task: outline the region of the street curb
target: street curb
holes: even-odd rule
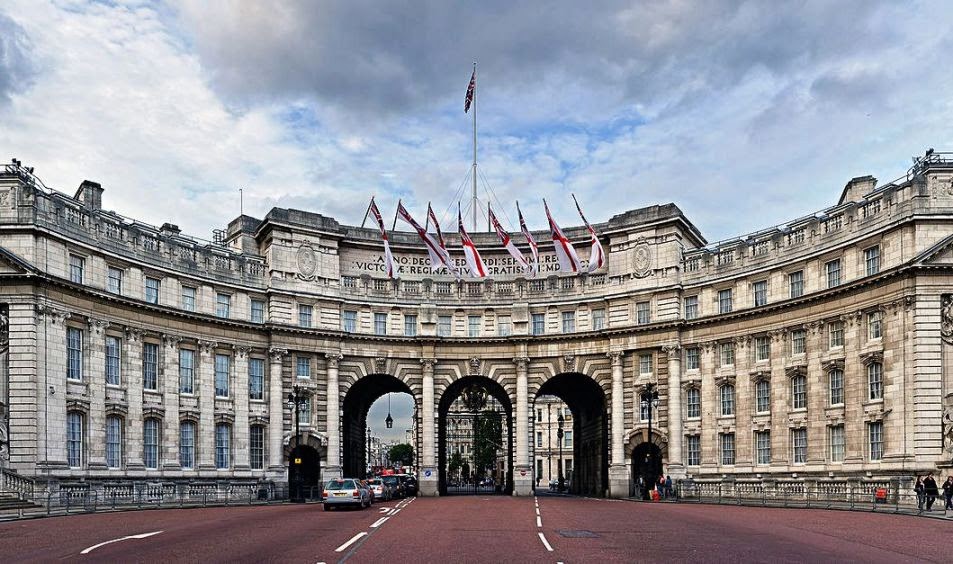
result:
[[[744,503],[721,503],[709,501],[692,501],[688,502],[670,501],[648,501],[630,497],[626,497],[619,500],[636,503],[682,505],[694,505],[727,506],[761,508],[836,511],[879,514],[884,515],[899,515],[913,517],[920,517],[944,521],[953,521],[953,514],[947,515],[945,510],[942,515],[937,512],[882,511],[855,509],[836,507],[808,507],[764,505]]]

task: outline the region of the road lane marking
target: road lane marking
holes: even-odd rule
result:
[[[539,532],[538,535],[540,539],[544,545],[547,550],[551,552],[554,550],[547,540],[543,532]]]
[[[537,516],[541,515],[540,514],[540,511],[538,507],[537,507],[535,511]]]
[[[379,511],[381,513],[385,513],[391,510],[390,509],[390,508],[385,507],[381,507]]]
[[[388,520],[391,517],[384,516],[379,519],[372,524],[371,523],[370,528],[376,528],[378,527]]]
[[[360,539],[369,534],[365,531],[362,531],[354,536],[348,541],[337,548],[335,552],[342,552],[348,548],[351,545]]]
[[[155,532],[144,533],[135,535],[131,535],[120,538],[109,540],[89,547],[81,551],[80,554],[83,555],[87,554],[96,549],[106,545],[126,540],[135,539],[144,539],[161,533],[164,531],[153,531]]]
[[[542,527],[541,521],[541,517],[537,515],[536,519],[537,527],[540,528]]]

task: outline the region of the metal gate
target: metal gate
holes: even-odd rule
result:
[[[509,443],[508,415],[502,405],[491,396],[474,397],[465,392],[452,405],[445,418],[445,437],[444,474],[446,481],[446,494],[451,495],[477,495],[502,494],[509,491],[510,471],[508,467]]]

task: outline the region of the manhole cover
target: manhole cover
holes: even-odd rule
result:
[[[557,530],[558,534],[563,537],[572,538],[599,538],[599,535],[591,531],[585,530]]]

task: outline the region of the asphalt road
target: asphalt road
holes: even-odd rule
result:
[[[417,499],[376,504],[372,509],[324,512],[319,505],[295,505],[147,511],[68,516],[0,524],[0,562],[48,562],[58,560],[98,562],[337,562],[396,564],[426,562],[632,562],[636,561],[755,562],[853,561],[870,562],[953,561],[948,545],[953,523],[947,521],[872,513],[675,504],[655,504],[559,497],[519,498],[473,496]]]

